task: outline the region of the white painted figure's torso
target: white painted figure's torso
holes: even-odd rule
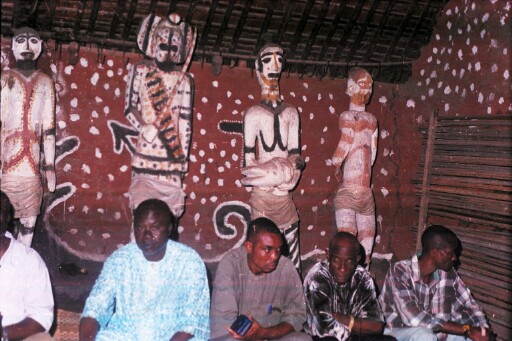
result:
[[[50,77],[37,70],[27,77],[15,69],[2,72],[1,81],[1,144],[2,174],[8,174],[31,177],[39,175],[41,148],[41,141],[44,130],[54,129],[54,83]]]
[[[351,111],[344,111],[340,116],[339,120],[339,124],[341,131],[341,137],[337,151],[342,151],[342,153],[336,153],[333,158],[334,164],[342,164],[342,170],[343,186],[348,187],[356,186],[363,187],[370,187],[371,175],[371,170],[374,159],[376,146],[377,130],[377,119],[371,114],[364,111]]]

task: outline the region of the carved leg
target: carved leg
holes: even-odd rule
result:
[[[299,238],[299,227],[298,222],[293,224],[289,227],[283,231],[284,236],[288,246],[289,252],[288,258],[290,258],[300,274],[301,272],[300,247]]]
[[[339,232],[347,232],[357,236],[357,230],[356,215],[354,211],[349,209],[340,209],[335,211],[336,223],[338,233]]]
[[[34,231],[37,219],[37,216],[34,216],[30,217],[20,218],[20,222],[21,224],[19,233],[17,239],[19,241],[25,245],[30,247],[32,242],[33,236]]]
[[[366,266],[368,270],[371,262],[371,256],[374,244],[375,235],[376,231],[375,222],[375,217],[372,215],[357,215],[358,236],[358,240],[365,250],[366,258]]]

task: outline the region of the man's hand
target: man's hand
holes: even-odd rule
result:
[[[235,339],[240,340],[255,341],[260,339],[258,335],[260,334],[263,329],[259,323],[250,315],[247,316],[251,320],[252,324],[251,328],[250,328],[244,336],[242,336],[238,334],[230,328],[228,326],[228,331]]]
[[[56,183],[56,178],[55,171],[54,169],[50,169],[45,171],[46,178],[48,190],[51,192],[53,192],[55,191]]]
[[[491,330],[487,329],[483,327],[471,327],[468,334],[469,339],[473,340],[474,341],[493,341],[494,337]]]

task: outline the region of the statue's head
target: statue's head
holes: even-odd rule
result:
[[[263,46],[260,50],[257,57],[256,63],[255,63],[258,79],[261,85],[270,85],[270,83],[278,83],[282,70],[284,66],[284,58],[283,49],[277,44],[270,43]]]
[[[362,105],[367,104],[371,96],[372,92],[373,79],[369,73],[365,69],[358,67],[354,67],[349,70],[346,94],[351,97],[351,101],[358,102]]]
[[[12,50],[16,61],[34,61],[38,58],[41,53],[42,49],[42,41],[40,36],[38,32],[31,28],[27,27],[23,27],[15,31],[12,41]]]
[[[148,57],[153,58],[160,64],[170,64],[175,65],[184,63],[189,53],[192,53],[192,49],[194,45],[194,37],[193,30],[191,26],[183,22],[178,14],[170,14],[169,16],[161,18],[161,17],[151,14],[144,19],[139,30],[137,41],[139,47]]]

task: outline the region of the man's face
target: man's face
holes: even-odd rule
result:
[[[265,273],[269,273],[275,270],[278,264],[281,253],[281,249],[283,241],[282,237],[279,235],[267,232],[260,232],[254,236],[255,242],[246,241],[245,246],[247,253],[247,259],[249,268],[253,273],[257,275]]]
[[[442,270],[446,272],[452,269],[457,258],[456,251],[455,247],[447,246],[447,247],[435,250],[436,252],[434,256],[435,264],[437,268]]]
[[[359,254],[359,250],[351,243],[345,240],[340,240],[332,251],[328,251],[329,271],[334,278],[337,284],[344,284],[348,282],[354,273],[356,269],[361,256]]]
[[[15,36],[12,41],[12,50],[16,60],[18,61],[23,60],[36,60],[41,52],[42,46],[42,40],[37,36],[32,33],[24,32]]]
[[[145,258],[149,261],[158,261],[162,259],[165,253],[170,230],[169,218],[163,214],[152,210],[147,211],[142,213],[140,217],[136,217],[134,223],[134,231],[136,243],[139,248],[143,253]]]
[[[277,81],[279,78],[282,70],[283,62],[283,52],[281,48],[277,47],[268,47],[262,51],[260,55],[261,65],[261,69],[260,73],[263,79],[264,80],[269,81],[273,80]]]
[[[183,37],[181,32],[178,28],[174,28],[167,25],[164,25],[156,29],[155,36],[155,56],[157,61],[161,63],[173,64],[180,63],[182,58],[183,53],[184,45]]]

